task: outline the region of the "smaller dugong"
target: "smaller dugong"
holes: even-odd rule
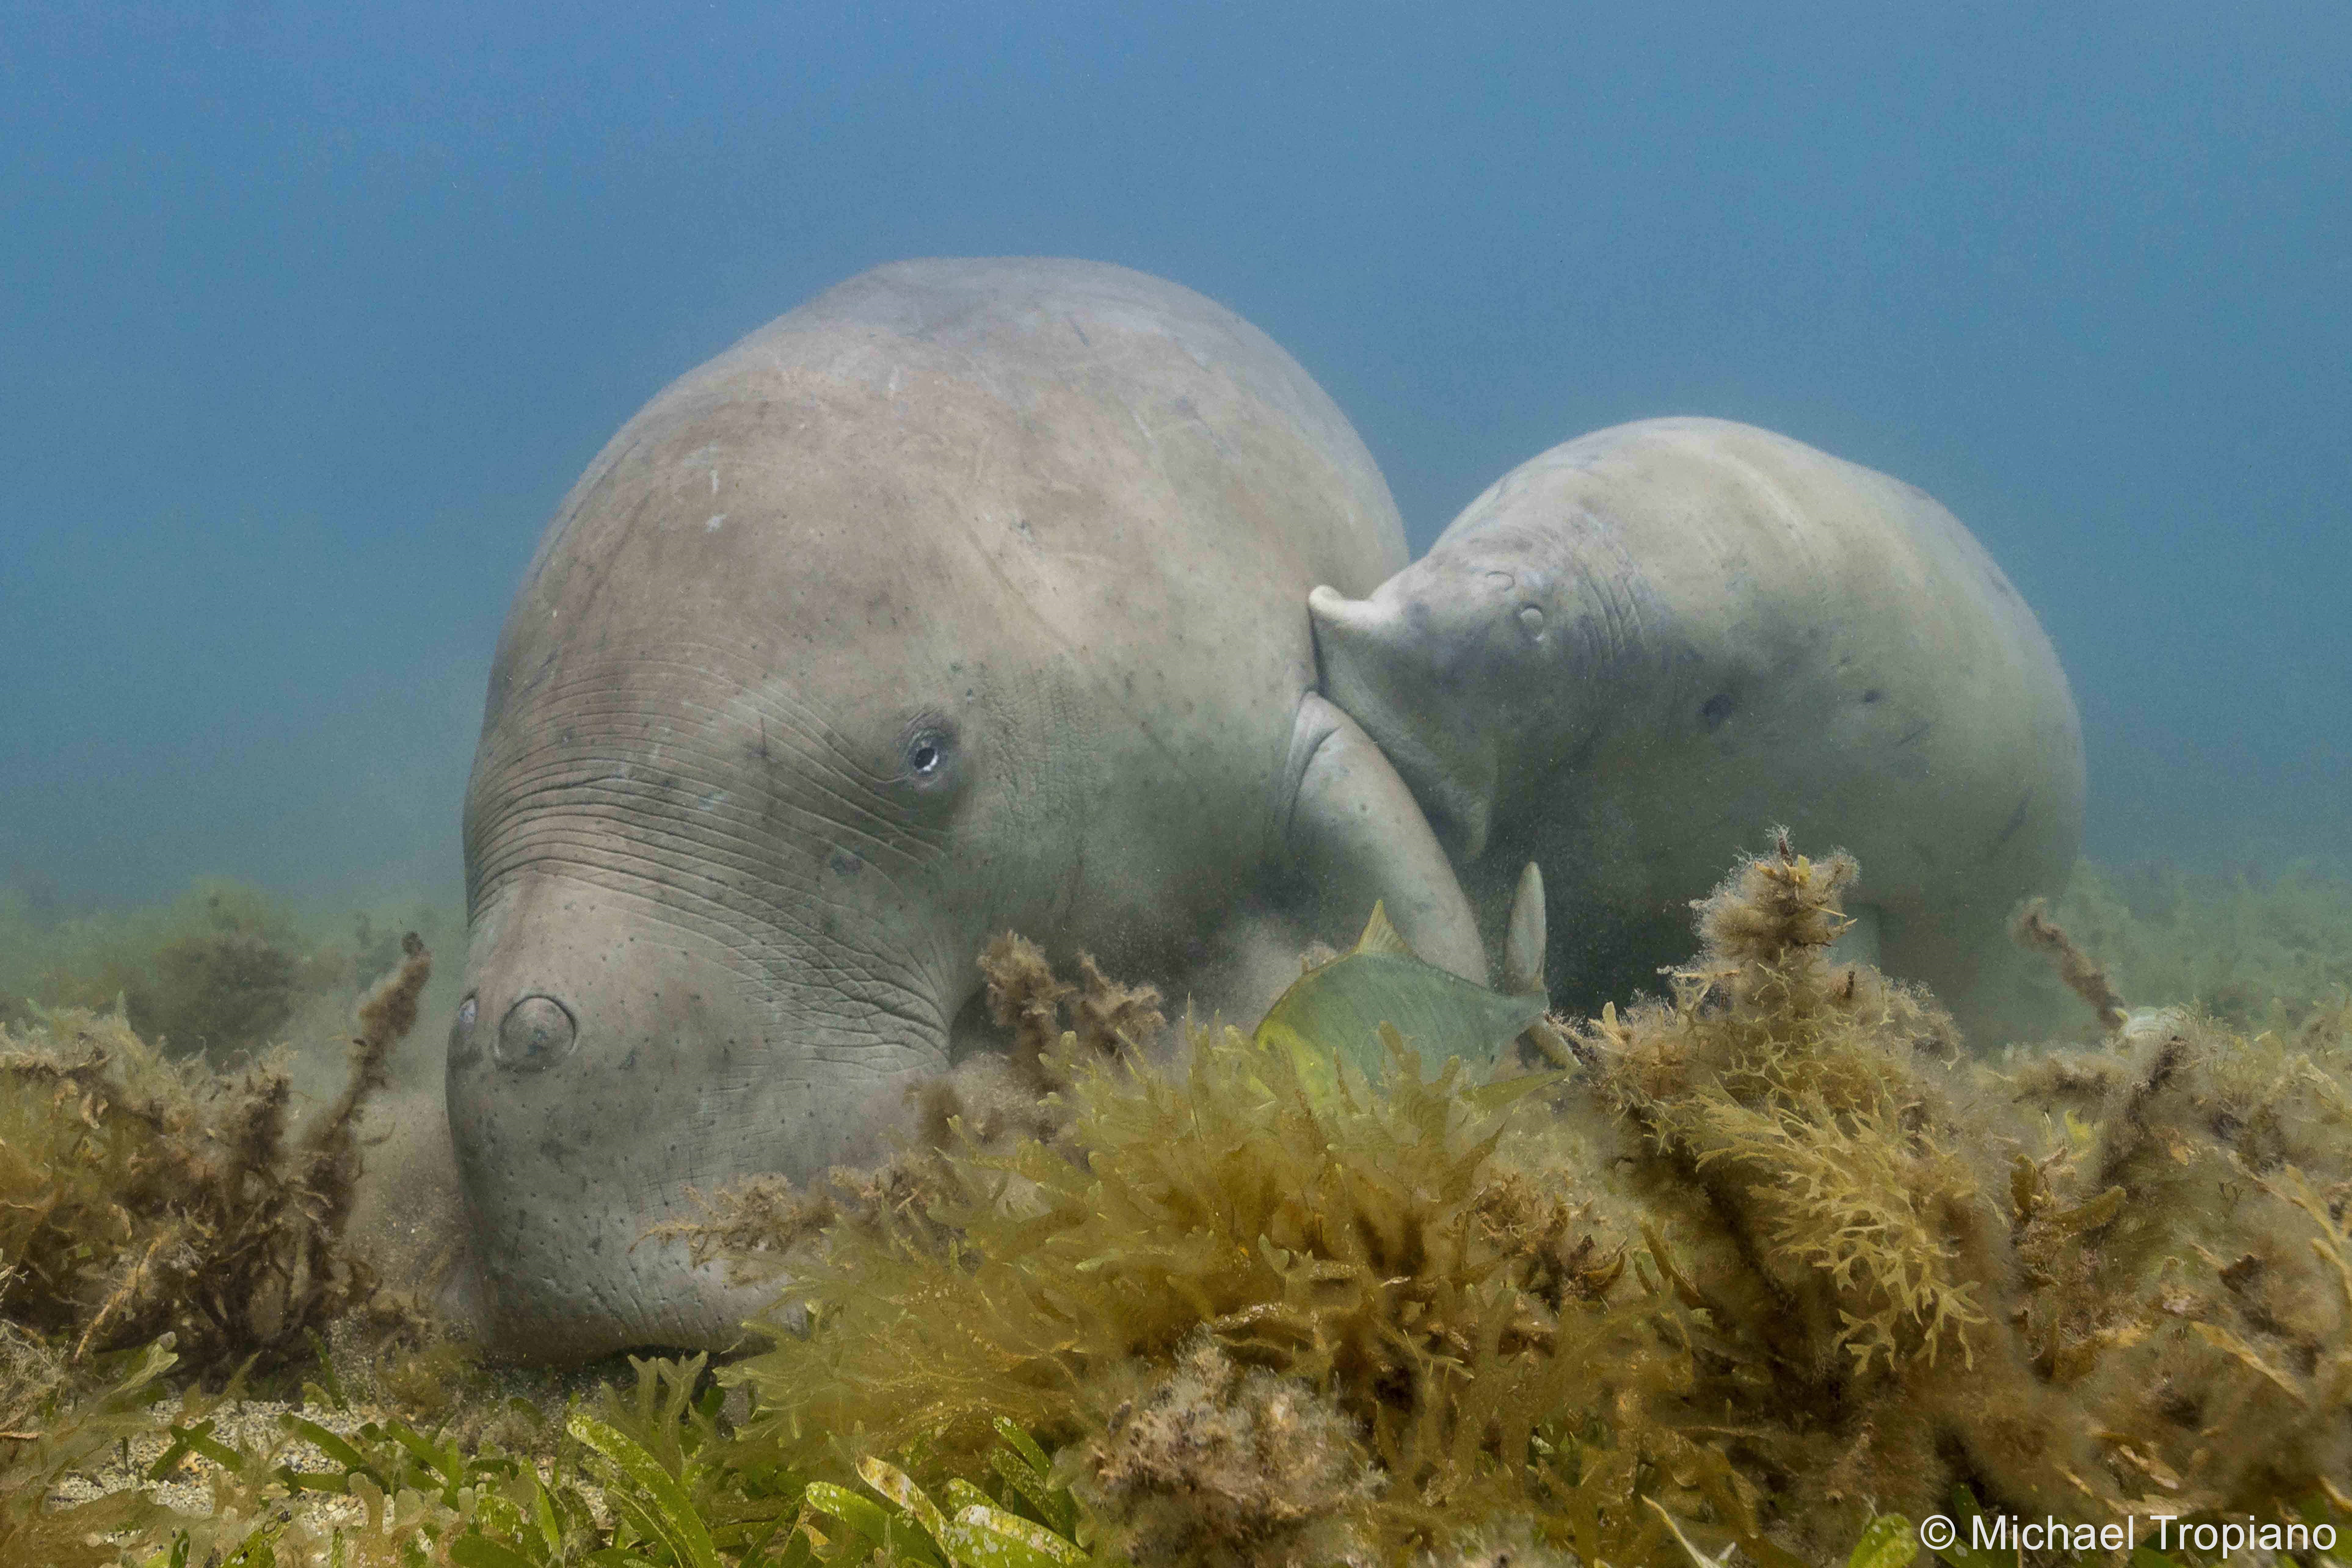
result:
[[[1490,931],[1499,925],[1524,862],[1538,863],[1552,901],[1545,977],[1564,1004],[1657,987],[1657,968],[1689,955],[1690,907],[1773,822],[1817,853],[1843,845],[1861,861],[1853,946],[1958,1005],[2017,899],[2063,885],[2081,841],[2084,781],[2078,716],[2051,641],[2000,569],[1954,516],[1919,489],[1764,430],[1709,418],[1668,418],[1629,423],[1568,442],[1519,466],[1470,504],[1425,555],[1362,601],[1320,587],[1309,597],[1325,695],[1370,734],[1422,801]]]

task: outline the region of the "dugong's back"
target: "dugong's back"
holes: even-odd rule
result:
[[[1060,258],[930,258],[882,265],[821,293],[673,383],[628,423],[584,473],[543,538],[508,630],[529,624],[524,602],[550,597],[549,568],[604,559],[639,517],[598,502],[600,494],[665,461],[664,438],[712,422],[736,426],[798,402],[797,417],[773,423],[763,445],[806,476],[829,455],[867,467],[875,480],[919,493],[925,485],[960,484],[971,500],[967,521],[977,534],[1003,526],[1029,540],[1051,516],[991,517],[989,504],[1017,499],[1007,476],[1036,457],[1026,476],[1052,489],[1068,453],[1053,451],[1053,423],[1080,404],[1112,422],[1113,446],[1140,445],[1167,493],[1210,471],[1204,489],[1234,505],[1137,507],[1127,516],[1087,518],[1090,551],[1110,539],[1169,558],[1179,579],[1232,561],[1236,579],[1262,580],[1296,561],[1308,583],[1395,570],[1406,558],[1402,523],[1375,464],[1342,413],[1285,350],[1244,319],[1190,289],[1125,267]],[[918,394],[921,383],[944,380],[972,390],[961,423]],[[849,395],[859,389],[891,401],[897,429],[885,429]],[[1131,537],[1136,526],[1168,525],[1183,537],[1146,542]],[[1104,486],[1134,492],[1133,473]],[[845,436],[856,449],[827,451]],[[772,489],[796,476],[772,475]]]
[[[1241,317],[1188,288],[1131,269],[1073,259],[1017,257],[917,260],[885,265],[843,282],[759,330],[677,388],[751,364],[790,366],[896,389],[922,370],[971,379],[1034,413],[1045,389],[1057,387],[1129,409],[1147,443],[1173,423],[1217,430],[1232,420],[1278,426],[1328,465],[1331,507],[1287,508],[1277,529],[1303,550],[1355,559],[1370,550],[1401,564],[1406,551],[1402,526],[1382,477],[1346,416],[1286,350]],[[1220,455],[1241,464],[1245,485],[1256,479],[1249,455],[1227,444]],[[1256,453],[1255,463],[1289,466],[1292,455]],[[1250,542],[1276,543],[1254,531]]]
[[[619,679],[639,687],[664,678],[640,652],[720,639],[746,645],[744,684],[784,671],[794,685],[855,698],[859,665],[960,691],[982,671],[1013,706],[1055,705],[1066,736],[1049,748],[1063,792],[1121,800],[1158,821],[1216,818],[1223,836],[1211,858],[1262,852],[1263,780],[1286,744],[1297,699],[1314,685],[1313,649],[1299,606],[1316,582],[1373,585],[1406,560],[1402,525],[1376,465],[1341,412],[1283,349],[1233,312],[1182,287],[1119,267],[1049,257],[910,260],[879,267],[818,295],[669,386],[625,426],[580,479],[545,535],[509,617],[494,665],[473,794],[477,808],[496,795],[501,767],[546,716],[509,723],[509,703],[555,673],[625,661]],[[478,906],[506,867],[490,821],[469,828],[469,889]],[[1087,862],[1097,889],[1120,882],[1116,822],[1096,813],[1105,852]],[[1189,793],[1181,808],[1126,782],[1104,794],[1123,768]],[[1161,870],[1185,864],[1185,850],[1159,841]],[[1152,919],[1139,871],[1129,912]],[[682,652],[665,662],[683,672],[707,655]]]

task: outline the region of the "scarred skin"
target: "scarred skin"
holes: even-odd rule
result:
[[[1575,1007],[1661,986],[1656,970],[1691,952],[1690,904],[1780,823],[1802,851],[1848,847],[1861,861],[1862,951],[1962,1004],[2017,899],[2063,886],[2081,842],[2084,771],[2077,714],[2053,646],[2018,592],[1958,520],[1919,489],[1763,430],[1718,420],[1675,417],[1622,425],[1569,442],[1517,468],[1466,507],[1426,555],[1363,600],[1320,589],[1310,598],[1327,695],[1370,732],[1423,801],[1491,930],[1528,861],[1539,863],[1551,904],[1547,974],[1556,1000]]]
[[[1376,748],[1318,695],[1304,598],[1318,582],[1365,593],[1404,564],[1402,528],[1378,471],[1338,409],[1270,340],[1199,295],[1124,269],[1072,261],[902,262],[854,278],[777,320],[658,395],[598,456],[552,520],[515,601],[496,655],[465,820],[472,936],[446,1091],[489,1335],[511,1354],[569,1360],[634,1343],[725,1344],[757,1305],[644,1230],[692,1214],[688,1194],[757,1170],[799,1176],[871,1150],[871,1129],[914,1078],[946,1067],[976,1014],[977,950],[1007,927],[1215,1005],[1261,1002],[1308,935],[1344,936],[1381,896],[1416,943],[1463,974],[1485,973],[1474,918],[1412,798]]]

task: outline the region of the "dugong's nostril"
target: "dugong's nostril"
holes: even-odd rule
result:
[[[523,996],[509,1008],[499,1026],[494,1050],[499,1063],[511,1069],[528,1071],[542,1070],[564,1057],[577,1041],[577,1025],[568,1009],[561,1003],[544,995]]]

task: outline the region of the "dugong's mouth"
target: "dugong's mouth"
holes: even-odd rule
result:
[[[659,1233],[663,1225],[693,1222],[691,1211],[646,1223],[640,1216],[533,1213],[527,1207],[499,1222],[475,1224],[476,1249],[469,1267],[450,1284],[451,1306],[461,1319],[476,1323],[496,1354],[523,1362],[573,1363],[631,1349],[732,1350],[757,1343],[761,1335],[746,1323],[773,1305],[785,1291],[781,1281],[754,1285],[730,1283],[722,1260],[696,1264],[686,1237]]]

